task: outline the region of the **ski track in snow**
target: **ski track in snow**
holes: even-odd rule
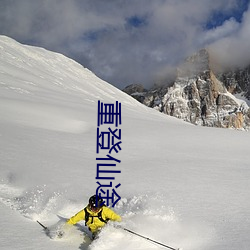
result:
[[[26,218],[35,222],[38,220],[45,223],[50,230],[50,238],[56,241],[62,241],[72,246],[79,244],[79,249],[86,250],[96,250],[100,249],[105,250],[119,249],[119,247],[124,247],[124,240],[128,243],[125,249],[142,249],[146,250],[153,249],[163,249],[159,245],[115,227],[115,223],[111,222],[101,232],[97,240],[91,242],[88,235],[87,229],[82,222],[71,228],[66,228],[65,234],[62,239],[57,239],[57,231],[64,228],[65,221],[58,218],[57,214],[62,214],[67,218],[74,214],[75,211],[83,208],[81,204],[64,199],[63,194],[57,193],[50,193],[46,186],[38,187],[28,190],[22,190],[13,186],[9,183],[0,183],[0,201],[9,208],[16,211]],[[123,227],[162,243],[177,248],[181,245],[186,245],[185,249],[190,249],[204,243],[204,239],[199,241],[199,229],[200,225],[196,225],[196,229],[186,225],[179,218],[172,208],[164,206],[164,196],[161,194],[145,194],[147,195],[136,196],[128,198],[123,198],[114,209],[123,217],[122,227]]]

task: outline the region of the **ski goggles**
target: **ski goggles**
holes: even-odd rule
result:
[[[90,210],[94,212],[98,212],[101,208],[102,207],[98,207],[91,205],[89,205]]]

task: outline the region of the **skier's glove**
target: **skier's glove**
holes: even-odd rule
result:
[[[123,229],[123,227],[119,224],[114,224],[113,226],[117,229]]]

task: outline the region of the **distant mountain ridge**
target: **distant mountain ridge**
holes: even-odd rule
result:
[[[248,105],[250,98],[250,66],[246,68],[226,71],[222,72],[217,72],[213,68],[208,50],[203,49],[186,59],[177,70],[176,78],[172,84],[156,86],[149,90],[145,90],[142,86],[133,84],[126,87],[123,91],[129,94],[139,101],[147,106],[154,108],[164,113],[181,119],[194,124],[203,126],[229,128],[242,129],[249,129],[250,125],[250,110]]]

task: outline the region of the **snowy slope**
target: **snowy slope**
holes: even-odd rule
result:
[[[91,244],[80,227],[73,227],[62,240],[48,238],[36,222],[37,219],[52,227],[59,219],[57,215],[69,217],[85,206],[89,196],[93,194],[97,187],[95,178],[96,170],[96,151],[97,101],[122,103],[122,149],[119,153],[121,174],[117,177],[121,184],[118,191],[122,199],[114,208],[123,218],[122,226],[173,247],[181,247],[186,250],[208,250],[217,249],[224,250],[237,249],[246,250],[250,248],[249,230],[250,206],[250,187],[249,148],[250,136],[248,132],[206,128],[193,126],[159,113],[142,105],[114,87],[98,78],[92,73],[75,62],[61,55],[39,48],[22,45],[9,38],[0,36],[0,200],[1,222],[0,249],[71,249],[110,250],[163,249],[161,247],[109,225],[102,232],[99,239]]]

